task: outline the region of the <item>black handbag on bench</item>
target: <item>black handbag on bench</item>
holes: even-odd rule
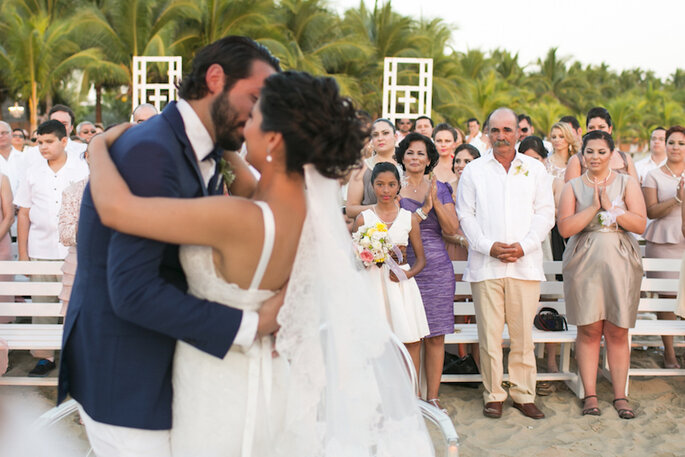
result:
[[[545,331],[563,331],[568,330],[567,322],[564,316],[559,314],[556,309],[548,307],[544,307],[539,310],[534,319],[534,325],[537,329]]]

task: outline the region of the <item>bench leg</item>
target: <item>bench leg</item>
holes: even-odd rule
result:
[[[560,354],[560,371],[563,373],[571,373],[570,367],[571,355],[571,347],[573,343],[561,343]],[[582,398],[584,395],[584,389],[579,375],[576,371],[574,379],[569,379],[564,381],[567,386],[576,394],[578,398]]]

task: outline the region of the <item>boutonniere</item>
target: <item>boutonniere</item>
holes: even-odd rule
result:
[[[529,175],[529,171],[528,169],[525,165],[520,159],[516,159],[513,163],[514,169],[514,173],[512,174],[516,175],[523,174],[524,176],[528,176]]]
[[[226,189],[230,189],[230,188],[236,177],[232,167],[230,163],[223,158],[221,158],[219,164],[219,172],[222,177],[226,187]]]

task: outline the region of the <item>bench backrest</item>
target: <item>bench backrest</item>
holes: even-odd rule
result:
[[[541,285],[541,295],[540,306],[554,307],[560,313],[565,314],[565,303],[563,297],[563,281],[543,281]],[[460,296],[461,301],[454,301],[454,315],[471,315],[476,314],[471,299],[471,290],[469,282],[457,281],[455,285],[455,295]],[[642,278],[641,291],[647,293],[677,294],[679,283],[678,279]],[[674,311],[676,306],[676,298],[660,298],[656,295],[653,297],[641,298],[638,310],[643,312]],[[680,272],[681,259],[674,259],[642,258],[644,272]],[[544,274],[561,274],[562,266],[562,261],[544,261],[543,266]],[[452,261],[455,274],[463,274],[466,267],[467,261]],[[470,301],[462,301],[466,297]]]
[[[60,294],[62,287],[61,278],[62,274],[61,269],[63,262],[45,261],[0,261],[0,275],[11,276],[6,280],[0,281],[0,316],[60,316],[62,311],[62,303],[34,303],[30,302],[20,303],[14,303],[14,296],[37,296],[56,297]],[[34,275],[54,275],[60,278],[58,282],[37,282],[29,281],[27,277]]]

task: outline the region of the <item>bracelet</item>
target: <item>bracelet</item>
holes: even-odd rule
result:
[[[678,204],[682,204],[682,200],[679,198],[677,194],[674,197],[674,198]]]
[[[427,218],[427,216],[423,211],[421,207],[419,207],[415,212],[421,219],[422,220],[426,220]]]

